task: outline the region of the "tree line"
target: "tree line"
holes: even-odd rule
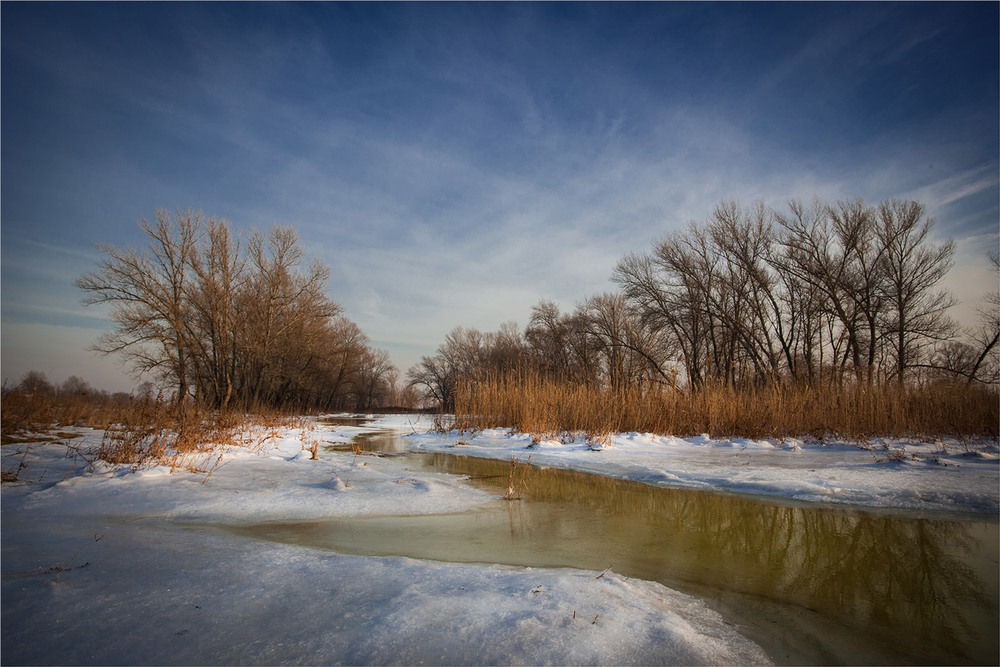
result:
[[[373,348],[360,328],[343,314],[341,307],[325,295],[330,269],[316,259],[307,263],[296,232],[290,227],[275,226],[266,234],[259,231],[241,233],[224,220],[189,211],[180,211],[173,217],[165,210],[156,210],[153,221],[140,220],[139,224],[150,243],[141,249],[101,245],[102,258],[97,268],[76,280],[87,304],[108,304],[113,327],[92,346],[101,353],[122,355],[138,377],[155,377],[179,403],[190,400],[215,408],[260,406],[305,409],[367,409],[397,400],[396,381],[398,373],[385,351]]]
[[[50,397],[64,399],[84,399],[91,402],[100,403],[128,403],[135,397],[123,392],[110,393],[104,390],[92,387],[87,381],[75,375],[69,376],[62,384],[51,383],[44,373],[36,370],[31,370],[24,374],[18,384],[9,388],[4,383],[3,390],[5,397],[8,392],[17,391],[27,396]]]
[[[511,322],[492,334],[459,327],[450,333],[434,355],[427,356],[407,372],[409,381],[448,408],[458,382],[488,375],[495,378],[526,371],[580,383],[613,388],[665,385],[674,389],[709,385],[758,386],[778,382],[801,384],[898,383],[944,378],[965,383],[996,384],[1000,378],[997,355],[1000,332],[1000,298],[995,290],[984,297],[978,325],[962,330],[946,313],[956,301],[939,285],[953,264],[954,244],[930,242],[934,222],[918,202],[890,200],[874,206],[859,200],[829,204],[816,200],[808,206],[794,200],[782,212],[757,203],[745,208],[735,201],[720,202],[706,221],[692,224],[657,241],[649,252],[626,255],[611,275],[619,290],[584,299],[571,313],[561,313],[555,303],[543,300],[534,306],[523,333]]]

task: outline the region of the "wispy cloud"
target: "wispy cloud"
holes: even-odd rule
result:
[[[50,317],[73,315],[72,277],[93,257],[61,258],[49,269],[39,267],[59,252],[43,244],[143,243],[134,222],[157,206],[198,208],[244,227],[293,224],[309,254],[333,267],[330,293],[374,340],[389,347],[404,370],[458,325],[493,328],[510,319],[523,321],[538,298],[553,298],[565,306],[611,287],[608,278],[617,260],[692,220],[703,220],[722,198],[782,206],[787,199],[912,197],[926,202],[947,235],[979,235],[996,222],[996,141],[996,99],[982,93],[983,81],[995,87],[996,69],[971,57],[956,64],[964,74],[950,77],[911,65],[928,54],[954,58],[953,42],[976,31],[942,6],[679,5],[301,4],[72,6],[56,11],[4,4],[4,316],[12,305],[34,303]],[[897,108],[898,97],[879,98],[881,77],[897,86],[890,93],[921,101],[946,82],[960,103]],[[45,295],[30,278],[64,286]]]
[[[1000,177],[997,164],[987,164],[974,167],[946,177],[918,188],[906,194],[907,198],[923,202],[929,206],[938,209],[990,190],[996,191]]]

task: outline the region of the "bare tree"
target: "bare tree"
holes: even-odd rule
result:
[[[707,349],[708,329],[699,282],[686,280],[689,273],[685,268],[690,262],[676,238],[669,237],[656,245],[653,253],[643,255],[631,254],[621,260],[614,271],[613,280],[621,287],[626,298],[641,314],[643,324],[659,336],[667,338],[680,352],[687,382],[698,386],[706,380],[705,359]]]
[[[357,411],[366,410],[378,404],[388,395],[391,385],[389,378],[396,370],[387,351],[366,348],[359,361],[359,369],[355,392]]]
[[[54,388],[43,372],[32,370],[26,373],[22,378],[18,386],[19,389],[26,394],[48,395],[54,393]]]
[[[493,374],[498,377],[508,377],[524,368],[527,357],[525,341],[516,322],[504,322],[497,331],[484,334],[482,343],[483,349],[482,353],[484,370]]]
[[[579,309],[573,313],[562,314],[554,302],[542,299],[532,309],[532,315],[524,334],[526,353],[536,368],[552,377],[591,384],[597,382],[600,372],[599,352],[588,329],[589,325],[587,314]]]
[[[571,375],[573,366],[569,341],[569,331],[567,323],[558,306],[554,301],[540,300],[532,309],[529,323],[525,329],[524,336],[536,367],[552,375]]]
[[[246,278],[246,263],[240,252],[240,243],[226,221],[211,218],[205,223],[207,243],[191,258],[196,280],[190,291],[190,300],[197,332],[193,339],[198,351],[200,391],[215,406],[225,408],[233,396],[239,353],[237,329],[241,324],[237,314],[239,294],[243,291]]]
[[[69,396],[80,397],[90,395],[94,393],[94,389],[84,380],[76,375],[72,375],[64,381],[60,388],[60,393],[65,396]]]
[[[642,324],[679,349],[688,381],[695,386],[707,381],[766,382],[785,374],[814,380],[828,362],[839,369],[837,379],[848,369],[870,382],[892,362],[898,379],[921,357],[929,343],[950,336],[949,321],[943,312],[951,305],[950,297],[933,289],[950,266],[951,244],[933,248],[925,239],[933,221],[923,222],[923,207],[913,202],[887,202],[876,209],[859,200],[827,205],[817,200],[810,209],[793,200],[787,213],[777,213],[758,203],[745,210],[735,201],[720,202],[705,225],[694,224],[659,241],[647,255],[629,255],[619,262],[613,275],[629,305],[642,315]],[[607,341],[614,331],[605,317],[597,337]]]
[[[945,340],[955,332],[954,324],[946,315],[946,310],[956,302],[947,292],[935,290],[951,267],[954,244],[949,241],[937,247],[927,244],[927,237],[936,221],[924,217],[924,207],[916,202],[888,201],[879,206],[878,239],[883,249],[879,258],[884,283],[881,290],[887,306],[885,316],[885,331],[895,359],[895,370],[898,381],[902,384],[907,368],[920,361],[924,349],[929,342]]]
[[[455,395],[458,379],[457,375],[442,355],[437,354],[432,356],[423,356],[419,362],[407,371],[408,384],[413,387],[423,387],[426,392],[438,405],[444,411],[454,410]]]
[[[977,308],[979,319],[978,324],[964,331],[964,340],[949,340],[936,347],[928,364],[916,364],[920,366],[927,366],[932,373],[940,372],[951,378],[957,375],[965,378],[966,386],[976,382],[987,384],[996,384],[1000,383],[1000,317],[1000,290],[994,289],[984,295],[981,303]],[[990,254],[990,260],[994,273],[1000,274],[1000,256],[995,252]]]
[[[708,230],[716,251],[722,259],[720,273],[722,288],[713,300],[713,306],[741,352],[736,362],[748,368],[737,373],[740,378],[747,379],[751,368],[754,377],[761,379],[778,374],[783,359],[791,371],[794,367],[794,311],[788,308],[789,299],[779,291],[785,284],[774,275],[775,234],[772,223],[773,213],[759,201],[745,211],[736,202],[730,201],[716,206]]]
[[[387,355],[371,349],[363,332],[349,319],[337,316],[341,309],[324,294],[330,269],[315,260],[307,265],[294,229],[275,226],[268,234],[254,233],[244,247],[227,222],[188,212],[178,214],[176,220],[159,210],[153,223],[139,222],[151,242],[144,250],[100,246],[105,255],[98,269],[78,279],[87,303],[109,303],[116,327],[98,341],[96,348],[107,354],[124,353],[137,375],[154,372],[176,391],[177,401],[184,401],[194,389],[195,400],[223,409],[236,400],[245,406],[261,404],[318,407],[344,406],[350,397],[362,396],[366,404],[376,399],[389,368]]]
[[[985,370],[983,382],[995,383],[1000,382],[1000,361],[997,357],[998,343],[1000,343],[1000,290],[994,289],[985,295],[983,302],[979,309],[980,326],[972,335],[972,340],[979,351],[976,357],[969,374],[967,383],[971,383],[980,378],[980,373]],[[1000,254],[994,252],[989,255],[994,274],[1000,275]],[[996,275],[993,283],[996,285]]]
[[[857,337],[853,332],[854,319],[848,316],[848,309],[841,288],[843,282],[840,277],[847,269],[847,261],[843,254],[837,252],[829,226],[828,208],[817,200],[810,209],[795,200],[789,203],[790,214],[776,213],[776,220],[784,229],[784,235],[780,238],[783,248],[781,268],[801,284],[806,284],[822,294],[823,306],[825,310],[836,313],[841,321],[846,321],[851,342]],[[856,346],[852,351],[858,353]]]
[[[258,232],[251,236],[248,250],[251,273],[243,303],[249,318],[249,334],[246,344],[249,360],[248,368],[251,399],[255,404],[265,397],[274,400],[283,380],[281,376],[282,366],[303,340],[293,334],[301,334],[310,321],[323,322],[339,313],[341,308],[326,297],[325,288],[330,270],[319,262],[312,262],[305,273],[298,272],[304,256],[293,228],[275,226],[266,237]]]
[[[487,376],[502,379],[510,377],[521,369],[526,358],[525,345],[515,323],[509,322],[503,324],[498,331],[484,333],[474,328],[457,327],[448,334],[435,355],[422,357],[420,362],[408,370],[407,375],[409,387],[422,387],[446,411],[454,408],[455,393],[461,381],[477,381]]]
[[[138,224],[150,239],[149,250],[123,249],[108,245],[99,246],[104,255],[97,269],[77,279],[77,286],[84,291],[86,304],[110,303],[112,307],[110,316],[116,328],[102,336],[93,348],[104,354],[122,353],[130,360],[136,373],[156,372],[176,387],[176,401],[183,402],[189,394],[191,363],[190,305],[187,298],[189,267],[202,232],[201,213],[178,212],[174,222],[166,211],[157,209],[152,224],[142,218]]]
[[[665,371],[663,367],[669,356],[669,349],[663,345],[665,340],[643,324],[641,314],[629,305],[624,296],[620,294],[607,293],[589,298],[578,307],[578,315],[592,339],[594,348],[604,357],[604,368],[608,384],[613,387],[623,387],[629,385],[638,385],[656,380],[674,383],[675,376]]]

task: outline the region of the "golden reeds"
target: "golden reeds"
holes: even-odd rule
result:
[[[130,466],[135,469],[156,465],[168,465],[172,468],[210,473],[221,463],[220,448],[234,446],[256,449],[274,436],[276,428],[288,422],[288,418],[274,412],[250,415],[232,410],[227,411],[209,410],[194,404],[178,404],[150,398],[130,400],[101,400],[80,396],[67,396],[50,393],[29,393],[15,389],[3,391],[2,414],[3,444],[54,439],[46,434],[60,426],[86,426],[105,431],[95,457],[108,463]]]
[[[683,390],[654,386],[611,388],[554,380],[531,373],[507,378],[488,378],[460,383],[456,393],[454,428],[465,430],[502,427],[551,438],[581,435],[596,441],[618,432],[644,432],[682,436],[706,433],[714,437],[838,437],[857,441],[873,437],[997,437],[1000,424],[1000,402],[996,389],[939,383],[927,386],[901,386],[892,382],[874,385],[788,385],[778,382],[758,387],[735,387],[723,384]]]

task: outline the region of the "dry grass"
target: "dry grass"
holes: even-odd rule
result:
[[[893,383],[875,386],[789,386],[779,383],[757,388],[722,386],[677,391],[657,387],[610,389],[550,380],[531,374],[511,379],[490,378],[461,384],[457,392],[454,427],[464,431],[503,426],[542,437],[561,438],[582,434],[593,441],[602,441],[613,433],[634,431],[683,436],[706,433],[714,437],[838,437],[856,441],[876,437],[997,437],[1000,424],[1000,400],[995,389],[948,384],[919,387],[901,387]]]
[[[530,456],[523,462],[516,460],[512,454],[510,460],[508,487],[502,499],[509,501],[516,500],[521,500],[521,493],[526,488],[525,480],[530,464]]]
[[[2,396],[2,411],[0,411],[0,430],[4,443],[17,442],[27,433],[46,432],[59,426],[84,426],[94,428],[104,428],[113,423],[124,406],[119,402],[108,400],[94,400],[85,396],[63,396],[41,393],[27,393],[18,389],[4,390]]]
[[[292,425],[293,419],[276,414],[251,415],[232,411],[212,411],[193,406],[180,406],[153,402],[136,405],[122,413],[118,421],[107,428],[101,446],[99,458],[108,462],[143,467],[149,465],[169,465],[172,470],[181,469],[210,475],[220,465],[223,451],[231,446],[254,450],[263,448],[268,441],[276,437],[279,429]]]
[[[51,394],[30,394],[14,389],[3,391],[2,414],[2,435],[4,444],[46,441],[67,435],[52,432],[61,426],[82,426],[105,430],[95,458],[112,464],[128,466],[135,470],[155,465],[168,465],[172,468],[210,474],[221,464],[221,452],[232,445],[252,449],[263,447],[290,420],[279,413],[244,414],[234,411],[211,411],[192,405],[178,405],[152,399],[127,401],[89,400],[85,397],[68,397]],[[5,482],[16,478],[16,474],[5,475]]]

